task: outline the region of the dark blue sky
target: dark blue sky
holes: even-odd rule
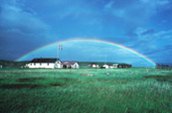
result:
[[[85,38],[94,38],[113,42],[118,43],[133,49],[140,53],[145,55],[153,60],[158,63],[172,63],[171,57],[172,53],[172,14],[171,16],[172,8],[172,1],[168,0],[0,0],[0,59],[14,60],[31,51],[35,49],[48,44],[59,40],[63,40],[67,39],[80,37]]]

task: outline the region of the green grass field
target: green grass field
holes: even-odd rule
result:
[[[144,68],[133,68],[129,69],[89,69],[70,70],[61,69],[63,70],[32,69],[0,69],[0,112],[3,113],[172,113],[172,70],[142,69]]]

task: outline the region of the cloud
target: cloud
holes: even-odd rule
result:
[[[39,31],[43,31],[43,32],[47,30],[49,26],[47,25],[37,17],[31,13],[24,10],[19,7],[8,5],[3,5],[1,8],[0,21],[1,19],[1,27],[3,27],[7,29],[16,29],[20,30],[25,33],[31,33],[35,32],[34,33]]]
[[[20,56],[20,55],[25,53],[28,51],[30,51],[36,47],[38,47],[44,44],[43,40],[52,40],[47,36],[50,35],[49,30],[52,28],[44,22],[33,13],[28,11],[22,7],[22,4],[19,4],[18,1],[14,0],[11,0],[7,2],[1,2],[4,3],[0,5],[0,40],[1,46],[0,44],[1,52],[0,58],[7,58],[15,59]]]
[[[154,15],[160,10],[162,9],[169,4],[170,4],[170,1],[168,0],[130,0],[126,1],[116,0],[111,0],[104,5],[104,10],[109,12],[116,17],[118,17],[133,24],[142,25],[143,25]]]
[[[152,1],[148,0],[140,0],[141,2],[147,4],[152,5],[156,7],[166,5],[170,3],[170,1],[168,0],[150,0]]]
[[[152,36],[155,32],[155,30],[151,28],[152,29],[141,28],[143,27],[139,27],[135,29],[133,33],[133,36],[134,34],[137,38],[141,38],[144,39],[143,36],[146,36],[144,37],[149,36],[149,38],[151,34]]]
[[[115,2],[113,1],[108,2],[107,4],[105,4],[104,8],[107,9],[111,9],[113,6]]]
[[[152,29],[138,28],[137,28],[134,33],[135,34],[135,38],[128,43],[126,43],[126,45],[132,48],[136,48],[135,49],[143,54],[144,54],[155,60],[157,62],[164,62],[168,61],[169,57],[170,55],[171,57],[172,50],[172,46],[171,44],[172,40],[171,35],[172,37],[172,30],[162,31],[156,31]]]

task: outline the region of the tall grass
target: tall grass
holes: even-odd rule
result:
[[[68,70],[52,70],[36,69],[32,70],[28,69],[20,70],[0,70],[0,109],[2,113],[171,113],[172,109],[172,82],[170,81],[171,77],[172,71],[168,70],[162,70],[137,68],[135,69],[112,69],[108,70],[102,69],[90,69]],[[10,87],[17,84],[17,87]],[[36,87],[29,87],[34,85]]]

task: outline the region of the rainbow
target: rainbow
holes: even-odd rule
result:
[[[94,42],[99,43],[103,43],[118,47],[122,49],[126,50],[138,56],[139,57],[144,59],[150,63],[155,66],[157,64],[155,62],[146,56],[138,52],[133,49],[127,47],[117,43],[107,41],[96,39],[92,38],[94,39],[90,39],[76,38],[72,38],[74,39],[69,39],[61,41],[59,41],[52,43],[49,44],[33,50],[24,55],[17,59],[15,60],[20,61],[25,58],[25,57],[33,52],[37,51],[39,49],[50,46],[50,45],[59,43],[62,44],[66,42],[75,41],[77,42],[78,41]]]

